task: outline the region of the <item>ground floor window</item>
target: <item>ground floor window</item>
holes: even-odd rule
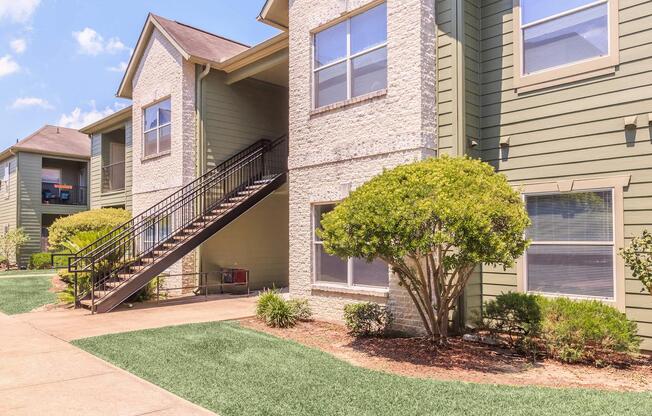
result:
[[[384,262],[380,260],[376,260],[370,263],[362,259],[356,258],[351,258],[344,260],[338,257],[330,255],[324,251],[323,243],[315,233],[320,224],[322,216],[332,210],[336,206],[330,202],[329,204],[319,204],[313,206],[313,258],[314,278],[315,282],[320,283],[337,284],[351,286],[387,287],[389,282],[389,272],[388,265]]]
[[[615,297],[615,276],[614,199],[612,188],[605,190],[584,190],[575,192],[531,194],[525,196],[525,202],[532,224],[526,233],[532,242],[525,256],[525,287],[527,291],[546,294],[596,298],[611,300]]]

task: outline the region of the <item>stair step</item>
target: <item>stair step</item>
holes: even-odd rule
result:
[[[118,278],[124,281],[125,280],[129,280],[135,273],[134,274],[122,273],[117,275]]]

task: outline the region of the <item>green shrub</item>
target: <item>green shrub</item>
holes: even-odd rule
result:
[[[264,316],[265,322],[268,326],[273,327],[285,328],[294,326],[296,324],[297,318],[295,309],[286,301],[279,296],[269,299],[266,307]]]
[[[11,265],[10,263],[13,259],[17,259],[20,248],[24,246],[30,239],[21,226],[19,227],[0,234],[0,254],[3,259],[3,263],[8,269]]]
[[[96,231],[112,229],[128,221],[131,217],[130,213],[126,210],[113,208],[106,208],[87,211],[64,217],[58,218],[49,228],[49,245],[57,250],[63,248],[63,242],[75,234],[84,231]]]
[[[256,306],[256,316],[261,319],[265,319],[267,310],[271,302],[281,298],[277,289],[273,288],[271,289],[266,289],[259,295]]]
[[[276,288],[264,290],[258,297],[256,308],[256,316],[265,322],[268,326],[284,328],[294,326],[297,321],[304,321],[308,320],[313,316],[307,300],[303,299],[297,299],[287,300],[283,299]]]
[[[35,269],[39,270],[52,268],[52,253],[44,252],[39,253],[35,253],[30,256],[29,265],[29,269]]]
[[[615,308],[597,300],[573,300],[566,298],[546,298],[534,295],[515,293],[506,293],[498,296],[493,300],[485,303],[482,326],[491,332],[506,335],[512,347],[516,347],[525,352],[545,351],[549,357],[568,363],[586,362],[598,364],[616,360],[621,356],[638,351],[641,341],[637,334],[637,325]]]
[[[297,320],[302,321],[309,321],[312,317],[312,311],[306,299],[292,299],[287,302],[293,310]]]
[[[642,235],[633,238],[629,247],[620,250],[620,254],[623,258],[627,267],[631,268],[633,277],[637,278],[649,292],[652,296],[652,234],[647,230],[643,230]]]
[[[389,310],[384,306],[371,302],[351,303],[344,307],[344,315],[345,325],[354,336],[372,336],[383,335],[390,327],[392,320],[392,316]]]
[[[543,318],[539,296],[521,293],[510,292],[498,295],[495,299],[485,303],[482,326],[487,329],[493,334],[502,334],[507,335],[507,339],[511,347],[516,347],[526,351],[530,351],[534,347],[533,338],[540,336]]]
[[[562,361],[571,363],[576,362],[590,362],[595,363],[608,362],[616,354],[628,354],[638,351],[641,341],[637,334],[637,324],[627,319],[626,315],[613,307],[596,300],[577,301],[564,298],[556,298],[552,299],[540,298],[540,302],[544,317],[541,336],[549,355]]]
[[[62,282],[66,283],[66,288],[57,294],[60,302],[72,304],[74,301],[74,273],[68,272],[67,269],[59,269],[57,273]],[[78,273],[77,279],[78,289],[78,293],[82,294],[90,289],[90,275],[87,273]]]

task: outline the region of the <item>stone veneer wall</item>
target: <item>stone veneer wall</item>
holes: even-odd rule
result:
[[[195,178],[195,65],[185,61],[181,55],[159,31],[155,29],[133,80],[133,213],[136,215],[158,202]],[[143,125],[143,108],[168,97],[171,99],[172,117],[172,137],[170,154],[151,159],[143,160],[142,151]],[[190,254],[167,270],[172,274],[179,274],[183,272],[194,271],[194,254]],[[189,281],[183,282],[179,279],[166,279],[166,287],[177,287],[188,285]]]
[[[363,291],[332,291],[316,290],[312,284],[312,237],[311,204],[341,200],[347,192],[388,168],[435,155],[436,137],[435,64],[435,31],[433,2],[424,0],[388,0],[388,85],[386,93],[375,94],[368,99],[318,112],[312,111],[311,93],[312,71],[312,30],[371,2],[359,0],[324,2],[297,0],[290,2],[290,98],[289,134],[290,244],[290,292],[292,296],[308,298],[316,315],[322,319],[341,320],[343,305],[364,299],[390,304],[396,318],[396,329],[415,332],[420,331],[421,323],[406,294],[392,277],[388,293],[384,296]]]

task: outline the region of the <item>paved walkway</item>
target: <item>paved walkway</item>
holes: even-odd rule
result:
[[[30,313],[10,317],[0,313],[0,415],[70,416],[79,415],[211,415],[214,414],[75,347],[66,341],[90,336],[187,323],[232,319],[253,315],[255,298],[230,298],[212,301],[128,310],[92,316],[83,311],[68,310]]]
[[[14,315],[15,319],[22,321],[46,333],[67,341],[101,335],[182,324],[237,319],[255,315],[255,297],[235,297],[230,295],[210,296],[207,302],[203,297],[194,297],[185,303],[163,303],[159,306],[153,305],[131,309],[124,307],[109,313],[91,315],[86,309],[63,309]]]

